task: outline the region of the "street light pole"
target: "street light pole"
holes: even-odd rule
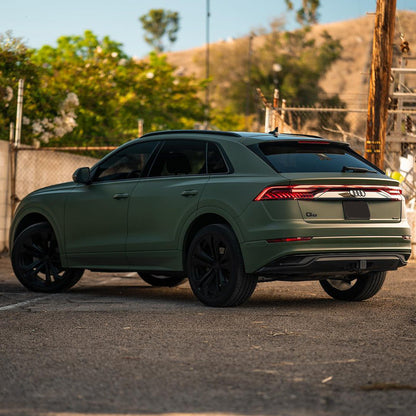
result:
[[[248,46],[247,67],[247,85],[246,94],[245,117],[246,125],[248,128],[248,117],[250,112],[251,90],[251,68],[252,50],[252,46],[254,35],[252,32],[249,36],[248,41]]]
[[[209,105],[210,97],[209,82],[208,80],[210,76],[210,50],[209,46],[210,40],[210,26],[209,28],[210,22],[210,0],[206,0],[206,60],[205,64],[206,68],[206,77],[207,83],[206,90],[205,103],[206,107],[205,112],[205,124],[207,129],[209,125],[209,118],[210,114]]]

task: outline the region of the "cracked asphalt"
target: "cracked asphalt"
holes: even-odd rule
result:
[[[204,307],[194,297],[187,283],[168,289],[150,287],[135,274],[86,272],[80,282],[68,293],[49,295],[27,292],[13,276],[8,256],[0,257],[0,415],[171,415],[208,415],[351,416],[416,415],[416,263],[390,273],[381,292],[369,301],[354,303],[335,301],[328,297],[316,282],[276,282],[259,284],[252,298],[242,307],[218,309]]]

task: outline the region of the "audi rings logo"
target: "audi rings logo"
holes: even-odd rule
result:
[[[349,190],[349,193],[352,197],[357,198],[364,198],[366,196],[366,192],[364,190],[360,189],[353,189]]]

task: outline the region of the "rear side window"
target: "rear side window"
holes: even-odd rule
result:
[[[213,143],[209,143],[208,146],[207,158],[208,168],[208,173],[213,174],[228,173],[229,171],[228,167],[217,145]]]
[[[259,148],[260,152],[277,171],[282,173],[307,172],[350,172],[369,171],[373,173],[382,173],[357,154],[346,147],[329,144],[285,143],[274,143],[263,143],[259,144]]]
[[[164,143],[162,148],[157,156],[149,174],[150,177],[161,176],[184,175],[206,174],[206,168],[205,160],[206,150],[206,143],[202,141],[186,140],[169,140]]]

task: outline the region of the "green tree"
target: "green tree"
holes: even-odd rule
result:
[[[56,137],[48,141],[52,144],[85,145],[113,145],[121,143],[137,135],[137,118],[144,118],[146,130],[193,127],[194,122],[203,119],[203,105],[196,95],[202,86],[192,78],[177,76],[174,67],[167,62],[165,57],[151,54],[149,60],[137,62],[124,54],[120,45],[106,37],[100,39],[90,31],[86,31],[83,36],[62,37],[58,39],[56,48],[45,46],[35,53],[33,58],[38,65],[45,68],[46,73],[42,80],[44,87],[48,89],[51,97],[65,98],[68,90],[75,94],[80,104],[76,112],[76,128],[61,138]]]
[[[165,50],[165,47],[162,40],[166,35],[171,43],[175,42],[177,38],[177,33],[179,29],[179,13],[168,10],[160,9],[151,9],[147,14],[143,15],[139,18],[143,28],[147,34],[144,37],[145,41],[153,47],[156,52],[161,52]]]
[[[63,36],[58,39],[56,47],[46,45],[38,50],[28,50],[20,40],[4,35],[0,37],[0,138],[7,140],[10,122],[14,121],[16,116],[16,98],[17,82],[19,78],[25,78],[22,142],[30,144],[37,141],[44,145],[116,145],[137,136],[137,118],[144,118],[145,130],[190,128],[204,119],[204,106],[198,95],[203,89],[203,84],[190,77],[180,76],[175,67],[166,62],[166,57],[151,53],[149,59],[138,62],[128,57],[122,50],[122,45],[106,37],[100,38],[90,31],[86,31],[82,36]]]
[[[37,66],[33,61],[33,51],[27,48],[20,38],[14,38],[10,31],[0,35],[0,139],[7,140],[9,137],[9,132],[10,124],[16,120],[17,88],[19,79],[25,79],[24,112],[22,131],[22,142],[32,135],[32,121],[41,117],[52,117],[57,116],[57,112],[54,106],[53,100],[48,100],[46,93],[42,88],[42,77],[44,72],[44,68]]]
[[[342,49],[341,43],[324,31],[319,42],[310,37],[310,27],[305,28],[292,32],[273,33],[267,37],[265,44],[258,52],[258,64],[254,69],[253,78],[255,83],[264,91],[273,91],[277,79],[280,95],[293,105],[312,106],[323,98],[323,91],[319,84],[319,80],[325,75],[331,66],[340,56]],[[277,74],[272,70],[275,63],[280,64],[281,70]]]
[[[319,17],[318,10],[320,4],[320,0],[302,0],[302,6],[296,10],[296,19],[302,26],[309,25],[317,23]],[[294,10],[294,5],[292,0],[285,0],[288,10]]]

